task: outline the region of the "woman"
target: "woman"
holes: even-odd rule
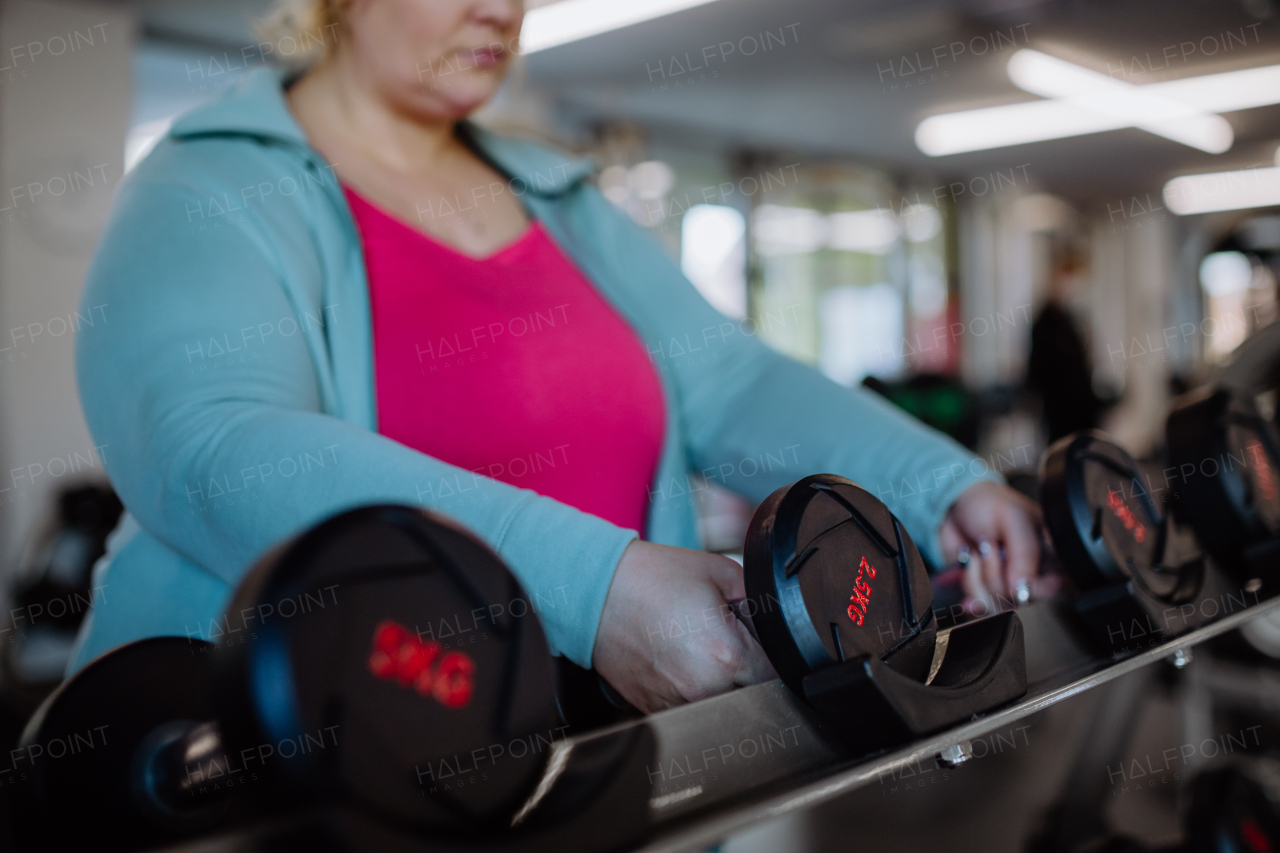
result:
[[[1003,594],[1036,575],[1038,544],[1035,507],[974,467],[962,448],[860,391],[849,391],[774,353],[707,305],[660,249],[590,186],[588,165],[532,144],[493,136],[464,120],[499,88],[523,19],[520,0],[313,0],[311,31],[332,35],[323,56],[286,90],[278,74],[262,73],[225,99],[182,117],[124,185],[86,286],[88,304],[111,304],[111,324],[86,330],[77,343],[78,376],[86,416],[130,515],[114,537],[72,670],[115,644],[153,634],[219,635],[218,615],[235,583],[264,548],[340,510],[373,502],[416,503],[451,516],[493,545],[536,599],[551,647],[582,666],[593,666],[636,706],[650,711],[771,677],[766,657],[739,622],[706,617],[744,594],[740,568],[727,558],[699,552],[688,473],[698,471],[755,500],[809,472],[838,472],[879,491],[936,563],[971,544],[990,591]]]

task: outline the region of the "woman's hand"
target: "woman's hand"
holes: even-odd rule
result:
[[[1014,603],[1054,595],[1060,586],[1057,575],[1039,576],[1042,541],[1042,520],[1039,507],[1032,501],[1009,487],[985,480],[964,490],[948,511],[939,531],[939,538],[948,563],[954,562],[966,551],[969,556],[965,584],[968,606],[971,611],[980,601],[986,614],[997,608],[991,596],[1002,597]]]
[[[618,566],[605,603],[593,651],[593,667],[629,702],[646,713],[708,697],[777,677],[765,654],[727,603],[746,597],[741,567],[731,559],[708,553],[638,541],[629,544]]]

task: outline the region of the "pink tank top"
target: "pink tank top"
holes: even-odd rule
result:
[[[484,259],[473,259],[425,235],[345,188],[362,239],[371,301],[377,409],[381,434],[445,462],[545,495],[629,529],[643,532],[650,484],[659,460],[664,432],[664,407],[660,384],[639,337],[560,250],[536,220],[516,241]]]

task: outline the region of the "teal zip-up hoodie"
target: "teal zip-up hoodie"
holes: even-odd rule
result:
[[[369,305],[360,238],[333,169],[314,151],[288,109],[278,72],[260,72],[225,97],[182,118],[124,182],[88,277],[83,301],[106,320],[79,330],[75,363],[84,412],[109,474],[128,511],[95,572],[94,605],[79,638],[69,672],[116,644],[165,633],[217,639],[229,593],[256,558],[272,545],[343,509],[378,502],[413,504],[450,516],[489,543],[510,565],[535,603],[553,650],[589,667],[600,614],[618,561],[635,533],[550,499],[434,459],[378,434]],[[653,239],[601,196],[589,181],[591,165],[529,142],[501,138],[467,123],[459,128],[474,150],[509,179],[504,189],[517,197],[643,340],[662,383],[667,412],[663,452],[650,492],[645,539],[696,549],[696,507],[704,495],[692,473],[758,501],[778,487],[813,472],[841,473],[880,495],[937,564],[937,528],[955,497],[979,479],[997,478],[961,447],[868,393],[845,388],[760,343],[754,323],[729,320],[704,301]],[[597,358],[609,358],[610,342],[601,340]]]

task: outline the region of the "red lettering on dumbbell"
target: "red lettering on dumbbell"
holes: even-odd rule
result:
[[[1142,543],[1145,539],[1146,528],[1122,500],[1118,492],[1108,487],[1108,505],[1116,517],[1121,521],[1125,528],[1131,531],[1134,538],[1138,543]]]
[[[876,574],[876,569],[868,563],[867,558],[863,556],[860,563],[859,569],[854,581],[851,602],[847,608],[847,616],[859,626],[863,625],[869,603],[869,599],[872,589],[866,578],[874,578]]]
[[[400,649],[408,637],[408,631],[401,626],[388,620],[381,623],[375,631],[373,649],[369,662],[370,671],[379,678],[394,678],[397,670],[396,662]]]
[[[396,681],[403,687],[412,686],[420,695],[433,697],[449,708],[461,708],[469,703],[473,689],[474,661],[465,653],[453,651],[441,655],[441,644],[435,641],[425,643],[403,626],[391,620],[383,620],[375,630],[368,665],[369,670],[375,677]]]
[[[1253,853],[1271,853],[1272,845],[1269,838],[1252,817],[1247,817],[1240,823],[1240,836]]]
[[[1263,498],[1268,501],[1276,501],[1278,493],[1275,477],[1268,459],[1260,442],[1255,441],[1249,444],[1247,448],[1253,457],[1253,465],[1259,489]]]
[[[451,651],[442,658],[433,688],[433,696],[448,708],[460,708],[468,704],[472,694],[475,665],[470,657],[461,652]]]

